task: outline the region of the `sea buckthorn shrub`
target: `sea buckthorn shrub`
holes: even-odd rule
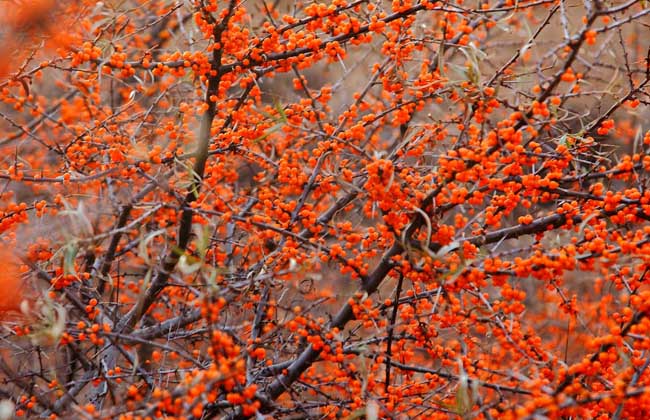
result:
[[[650,413],[650,6],[646,1],[566,0],[276,0],[104,0],[15,0],[0,13],[0,241],[0,322],[2,326],[0,405],[1,418],[204,419],[390,418],[399,419],[648,419]]]

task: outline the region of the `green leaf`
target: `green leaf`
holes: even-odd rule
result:
[[[459,385],[456,394],[456,406],[457,414],[464,418],[469,414],[471,410],[472,404],[469,385],[469,379],[467,374],[462,364],[462,360],[458,359],[459,367]]]
[[[200,256],[202,261],[204,261],[206,253],[209,247],[210,243],[210,227],[205,225],[197,225],[195,228],[195,233],[197,238],[196,242],[197,252]]]
[[[148,248],[149,243],[157,236],[165,233],[165,229],[160,229],[150,233],[140,240],[138,247],[138,256],[144,260],[148,265],[151,262],[149,257]],[[141,237],[144,233],[144,231],[141,231]]]
[[[288,122],[288,119],[285,112],[283,107],[279,101],[276,101],[274,107],[280,116],[280,117],[277,121],[281,122],[285,124]]]
[[[74,264],[76,256],[77,256],[79,249],[76,242],[71,242],[65,246],[64,251],[64,256],[63,267],[64,275],[76,275],[75,264]]]
[[[200,270],[202,265],[202,261],[192,257],[184,254],[179,259],[177,266],[179,270],[183,274],[187,275],[195,273]]]

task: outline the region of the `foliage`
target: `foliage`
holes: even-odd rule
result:
[[[101,418],[362,418],[493,419],[550,418],[647,419],[650,415],[650,247],[649,5],[642,1],[566,0],[334,0],[330,2],[211,0],[3,1],[0,73],[0,202],[2,351],[0,355],[0,417]]]

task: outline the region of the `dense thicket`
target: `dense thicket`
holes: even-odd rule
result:
[[[647,1],[559,0],[408,0],[304,1],[38,0],[2,6],[0,77],[0,312],[2,316],[0,367],[0,417],[238,419],[253,418],[538,419],[545,418],[647,419],[650,415],[650,176],[650,21]]]

